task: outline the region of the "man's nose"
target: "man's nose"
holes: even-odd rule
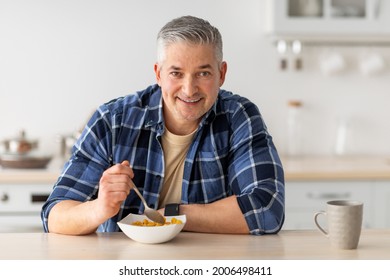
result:
[[[197,84],[196,79],[193,78],[195,77],[189,76],[184,78],[182,86],[182,91],[186,96],[190,97],[197,93],[198,92],[198,88]]]

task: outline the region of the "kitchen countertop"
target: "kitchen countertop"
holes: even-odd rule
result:
[[[304,156],[306,157],[292,158],[282,157],[282,163],[284,168],[286,181],[328,180],[390,180],[390,157],[368,156],[315,156]],[[62,167],[64,163],[64,159],[53,159],[46,169],[4,169],[0,168],[0,184],[32,184],[36,183],[53,185],[57,179]]]
[[[22,169],[2,168],[0,165],[0,184],[47,184],[52,185],[56,182],[61,171],[61,169],[64,163],[64,160],[59,158],[55,158],[48,164],[47,168],[41,169]]]
[[[358,156],[320,156],[316,157],[310,156],[305,157],[291,158],[282,158],[282,162],[285,172],[286,181],[324,180],[390,180],[390,157]]]
[[[35,259],[40,260],[77,260],[81,259],[100,260],[135,259],[139,260],[156,259],[187,259],[191,260],[218,259],[264,259],[275,260],[286,259],[307,260],[344,259],[352,260],[361,259],[367,260],[372,259],[390,259],[390,230],[379,230],[367,229],[362,231],[359,245],[356,250],[340,250],[331,247],[328,239],[317,230],[283,230],[275,235],[254,236],[250,235],[216,234],[210,234],[182,232],[175,238],[169,242],[160,244],[143,244],[135,242],[120,232],[114,233],[99,233],[83,236],[72,236],[47,233],[0,233],[0,259],[17,260]]]

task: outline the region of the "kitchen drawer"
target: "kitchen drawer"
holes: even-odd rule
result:
[[[303,207],[318,208],[324,208],[327,201],[334,200],[359,200],[370,204],[372,199],[372,191],[371,189],[372,183],[363,181],[355,182],[335,182],[286,182],[286,207],[290,207],[299,208]]]
[[[4,215],[0,212],[0,233],[7,233],[30,232],[43,232],[43,227],[40,216],[40,213],[20,213],[12,215]]]
[[[0,213],[9,212],[40,212],[41,208],[43,204],[46,200],[51,191],[52,186],[44,185],[21,185],[0,185]]]
[[[375,216],[376,226],[379,228],[390,228],[390,182],[388,181],[379,181],[375,183],[375,206],[376,212]]]
[[[307,211],[298,210],[294,211],[286,211],[286,215],[285,220],[283,227],[283,229],[289,230],[294,229],[313,229],[315,228],[314,219],[314,212],[312,211]]]
[[[308,229],[317,229],[314,220],[314,214],[319,211],[318,209],[288,209],[286,212],[285,223],[284,221],[283,229],[287,230]],[[363,217],[362,228],[372,228],[374,227],[372,219],[370,219],[368,211],[364,212]],[[327,222],[325,217],[321,215],[318,219],[319,223],[325,228],[327,228]],[[320,210],[326,210],[325,206],[323,209],[321,208]]]

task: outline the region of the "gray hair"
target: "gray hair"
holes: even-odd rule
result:
[[[173,43],[182,42],[186,42],[194,44],[214,45],[216,58],[219,63],[223,61],[222,37],[218,29],[210,24],[208,21],[192,16],[184,16],[172,20],[165,25],[159,32],[157,38],[157,60],[160,64],[164,58],[165,48]]]

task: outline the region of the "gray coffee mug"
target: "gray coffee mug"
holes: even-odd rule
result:
[[[361,232],[363,215],[363,203],[359,201],[343,200],[338,200],[336,201],[331,201],[327,202],[327,210],[315,213],[314,217],[314,221],[319,230],[327,237],[329,238],[332,246],[341,249],[356,249],[359,242]],[[321,214],[327,216],[327,223],[328,229],[327,231],[319,225],[318,218]]]

